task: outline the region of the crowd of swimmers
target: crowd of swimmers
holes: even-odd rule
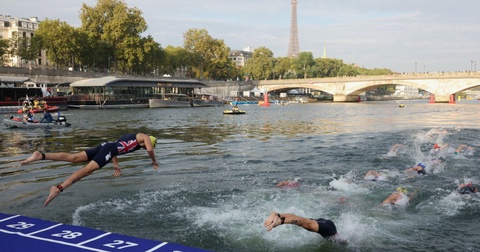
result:
[[[78,170],[63,182],[55,186],[52,186],[48,197],[44,204],[46,206],[64,190],[112,161],[114,168],[114,176],[119,176],[121,172],[117,159],[117,156],[141,149],[145,149],[152,161],[154,170],[158,168],[158,164],[155,157],[154,149],[156,145],[156,138],[152,136],[142,133],[131,133],[123,136],[113,142],[106,142],[87,150],[76,153],[47,153],[36,151],[28,158],[21,162],[23,165],[42,160],[46,160],[76,162],[88,162],[82,169]],[[289,213],[285,213],[271,212],[264,222],[264,226],[268,232],[278,226],[286,224],[296,225],[308,231],[317,233],[326,239],[340,243],[346,243],[345,238],[340,237],[336,227],[332,220],[321,218],[308,218]],[[379,205],[383,207],[389,207],[406,206],[410,200],[414,197],[417,191],[409,194],[406,186],[398,186],[395,191]],[[404,171],[407,174],[418,176],[423,176],[427,174],[427,164],[420,162]],[[464,194],[477,193],[479,190],[479,185],[469,182],[458,185],[457,190],[458,194]],[[365,180],[377,181],[388,181],[388,175],[374,170],[369,170],[364,177]],[[432,163],[443,163],[447,159],[440,154],[448,145],[444,145],[434,144],[433,149],[435,160],[432,158]],[[301,178],[296,178],[293,180],[287,180],[277,183],[275,187],[284,188],[298,188],[301,184]],[[400,150],[406,148],[401,143],[393,146],[388,155],[395,154]],[[474,148],[464,145],[460,145],[453,154],[457,155],[465,149],[473,152]],[[344,203],[346,198],[341,196],[338,203]]]
[[[333,221],[321,218],[317,219],[307,218],[288,213],[282,213],[272,212],[263,223],[268,232],[279,225],[288,224],[294,224],[308,231],[317,233],[326,239],[342,243],[346,243],[345,239],[340,237],[335,225]],[[400,207],[405,207],[416,194],[419,190],[415,190],[410,194],[405,186],[398,186],[394,192],[379,204],[379,206],[388,209],[394,209]],[[446,155],[445,151],[449,144],[444,144],[434,143],[432,150],[433,158],[430,159],[432,165],[437,165],[446,162]],[[408,168],[404,171],[408,177],[421,176],[427,175],[427,165],[423,162],[419,162],[415,165]],[[458,185],[456,189],[457,193],[462,195],[466,194],[479,193],[480,185],[469,181]],[[386,172],[385,173],[374,170],[368,170],[364,177],[364,180],[375,181],[388,181],[390,173]],[[295,188],[300,186],[300,177],[293,180],[285,180],[278,183],[275,187],[284,188]],[[405,151],[406,146],[402,144],[395,144],[390,150],[387,156],[395,156],[401,151]],[[473,154],[474,148],[463,144],[456,148],[453,154],[458,155],[462,153],[466,150]],[[434,129],[425,136],[431,140],[435,134],[447,134],[446,130],[442,130]],[[346,201],[346,197],[340,197],[338,202],[342,204]],[[354,182],[351,178],[344,181],[349,184]]]

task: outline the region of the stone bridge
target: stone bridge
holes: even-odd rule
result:
[[[413,86],[431,93],[431,102],[447,102],[454,103],[454,98],[456,93],[476,87],[480,87],[480,72],[449,72],[447,73],[400,74],[377,76],[336,77],[332,78],[300,79],[270,80],[263,80],[256,83],[259,89],[267,92],[302,88],[321,91],[332,94],[334,102],[345,102],[358,101],[360,93],[386,85],[396,85]]]

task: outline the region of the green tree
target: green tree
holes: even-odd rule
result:
[[[8,54],[9,50],[9,41],[6,39],[0,39],[0,65],[7,63]]]
[[[281,58],[276,58],[275,63],[274,72],[276,76],[273,77],[275,78],[284,78],[286,77],[286,73],[291,69],[291,58],[287,57],[279,57]]]
[[[245,72],[249,74],[251,78],[259,80],[264,79],[272,79],[273,77],[275,60],[273,56],[273,52],[269,49],[265,47],[260,47],[255,49],[253,53],[252,58],[248,59],[245,69]]]
[[[190,29],[184,33],[184,48],[189,52],[191,57],[190,60],[193,72],[197,78],[214,78],[214,79],[226,77],[228,74],[228,70],[233,66],[229,58],[228,59],[230,49],[225,44],[223,40],[218,40],[211,37],[206,29]]]
[[[29,62],[33,62],[36,66],[36,63],[35,58],[36,60],[41,49],[40,39],[36,37],[18,37],[17,40],[17,45],[18,45],[16,53],[21,59],[26,61]]]
[[[90,39],[100,41],[106,46],[107,54],[107,65],[112,62],[114,70],[120,61],[121,71],[131,71],[136,62],[141,58],[143,59],[143,55],[136,55],[136,53],[142,53],[142,49],[140,43],[140,34],[144,32],[147,28],[146,22],[142,16],[142,12],[137,8],[128,8],[125,2],[120,0],[98,0],[97,5],[93,7],[83,4],[81,10],[80,18],[82,22],[81,28],[87,33]]]
[[[292,65],[294,69],[299,75],[303,75],[303,78],[307,78],[309,71],[311,74],[314,64],[315,66],[315,62],[313,58],[313,54],[310,52],[300,52],[297,57],[292,59],[293,61],[293,65]]]
[[[188,67],[192,65],[191,64],[190,60],[192,57],[190,53],[185,48],[181,47],[166,46],[165,51],[165,57],[163,61],[162,60],[162,65],[163,73],[168,74],[172,76],[174,76],[175,73],[177,69],[188,69]]]
[[[61,22],[57,19],[53,20],[46,19],[39,24],[39,27],[36,32],[36,37],[38,37],[40,46],[43,50],[44,48],[47,52],[47,58],[57,66],[68,66],[73,64],[73,54],[75,54],[74,37],[75,37],[74,32],[76,30],[65,22]]]

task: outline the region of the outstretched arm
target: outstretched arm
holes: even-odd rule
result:
[[[406,170],[405,172],[407,172],[418,171],[420,167],[419,166],[416,166],[412,167]]]
[[[463,148],[467,148],[471,151],[475,150],[473,148],[468,146],[464,144],[463,144],[461,145],[457,148],[455,152],[459,153]]]
[[[121,169],[120,169],[117,157],[116,156],[112,158],[112,160],[114,167],[114,171],[113,176],[116,177],[120,176],[121,174]]]
[[[302,217],[292,214],[281,214],[274,212],[272,212],[269,217],[265,220],[264,225],[266,227],[267,231],[269,231],[278,226],[284,224],[293,224],[301,227],[311,232],[318,232],[319,228],[318,223],[314,220],[307,218]]]
[[[145,134],[141,133],[139,133],[140,136],[143,142],[148,154],[152,161],[153,166],[154,164],[154,169],[158,169],[158,165],[159,166],[156,160],[155,154],[152,142],[151,141],[149,136]]]

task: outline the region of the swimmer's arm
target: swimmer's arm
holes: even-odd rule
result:
[[[413,167],[412,167],[406,170],[405,172],[409,172],[416,171],[419,169],[417,168],[419,167],[415,166]]]
[[[142,137],[142,140],[146,149],[148,154],[152,161],[153,166],[154,164],[154,169],[158,169],[158,165],[159,166],[156,160],[154,149],[152,144],[148,135],[141,133],[138,134]]]
[[[121,174],[121,169],[120,169],[117,157],[116,156],[112,158],[112,160],[114,167],[114,172],[113,176],[116,177],[120,176]]]
[[[379,207],[381,207],[386,204],[394,205],[397,199],[397,198],[396,194],[393,194],[391,195],[387,198],[380,204],[379,203]]]
[[[149,151],[147,149],[147,152],[152,161],[153,166],[154,164],[154,169],[158,169],[159,166],[156,160],[154,151],[153,149]]]

